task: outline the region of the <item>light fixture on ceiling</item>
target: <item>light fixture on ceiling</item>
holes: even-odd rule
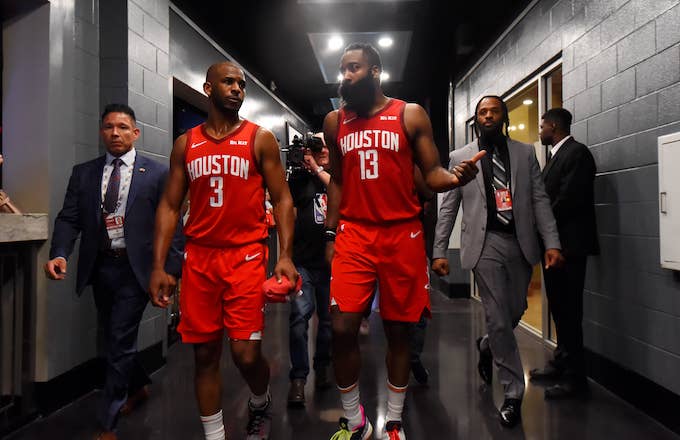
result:
[[[381,81],[385,81],[389,80],[390,76],[389,73],[383,71],[382,73],[381,71],[380,77]]]
[[[339,49],[343,47],[344,43],[344,40],[338,35],[334,35],[329,38],[328,43],[328,47],[329,49],[334,51]]]
[[[508,131],[514,131],[516,130],[516,126],[512,125],[508,127]]]
[[[343,75],[340,73],[338,73],[337,77],[337,81],[340,82],[342,82],[343,78]]]
[[[519,124],[518,125],[518,129],[520,130],[524,130],[525,128],[525,124],[521,123]]]
[[[391,47],[393,43],[393,39],[387,36],[383,36],[385,37],[381,37],[378,41],[379,46],[384,48]]]
[[[528,106],[532,105],[534,101],[531,99],[525,99],[524,101],[523,99],[523,104]]]

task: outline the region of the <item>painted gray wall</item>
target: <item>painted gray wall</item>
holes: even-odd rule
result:
[[[680,0],[540,0],[454,91],[455,145],[460,148],[465,142],[464,121],[473,115],[475,103],[485,94],[504,94],[562,51],[564,106],[574,114],[572,132],[576,139],[589,145],[597,163],[596,196],[597,216],[602,254],[589,260],[584,306],[585,341],[588,348],[646,377],[678,394],[680,389],[680,284],[669,271],[660,269],[659,255],[657,149],[656,137],[680,130]]]

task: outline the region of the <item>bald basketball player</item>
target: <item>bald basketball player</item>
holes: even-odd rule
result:
[[[163,269],[165,256],[180,214],[182,202],[189,190],[190,206],[189,217],[184,230],[187,239],[180,303],[181,319],[178,329],[183,342],[193,344],[195,356],[195,390],[206,440],[225,440],[225,433],[221,405],[220,361],[223,344],[223,333],[226,328],[233,360],[251,391],[248,408],[247,440],[268,440],[271,424],[271,398],[269,392],[269,366],[261,351],[265,301],[261,288],[266,276],[267,258],[265,211],[265,187],[269,190],[275,213],[281,254],[273,272],[280,281],[282,275],[297,281],[297,273],[292,261],[294,218],[292,199],[287,185],[276,139],[270,131],[240,117],[238,112],[244,100],[246,83],[243,70],[233,63],[223,62],[211,66],[207,72],[204,89],[209,101],[208,119],[205,123],[191,129],[176,140],[171,155],[168,182],[157,211],[154,241],[154,264],[149,287],[154,306],[167,307],[172,281]]]

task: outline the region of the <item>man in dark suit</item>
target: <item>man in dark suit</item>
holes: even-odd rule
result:
[[[588,396],[588,388],[585,370],[582,326],[583,308],[583,293],[587,256],[599,254],[594,205],[594,182],[596,167],[593,157],[588,148],[574,139],[570,134],[572,116],[568,110],[555,108],[544,113],[541,123],[540,137],[543,144],[552,146],[548,162],[543,171],[543,177],[556,221],[566,263],[563,267],[544,269],[544,276],[549,307],[554,320],[557,334],[557,345],[553,359],[543,369],[534,369],[529,373],[533,381],[556,381],[557,383],[547,388],[544,395],[548,399]]]
[[[67,260],[72,252],[76,238],[80,235],[80,241],[76,291],[79,296],[87,285],[92,284],[99,322],[103,331],[107,354],[106,379],[102,403],[98,415],[102,430],[96,439],[107,440],[117,439],[114,430],[119,414],[129,403],[146,395],[149,379],[136,358],[138,327],[149,298],[146,291],[149,281],[152,260],[151,239],[153,232],[156,207],[162,193],[168,167],[137,154],[134,145],[140,134],[133,110],[125,104],[109,104],[102,114],[100,133],[107,152],[104,156],[75,166],[69,181],[63,206],[55,221],[49,260],[44,267],[47,277],[54,280],[63,280],[67,273]],[[167,271],[176,277],[181,273],[182,249],[181,232],[178,228],[167,262]]]

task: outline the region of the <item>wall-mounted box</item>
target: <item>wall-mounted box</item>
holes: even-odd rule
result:
[[[660,259],[662,268],[680,270],[680,132],[658,137],[658,161],[659,183]]]

